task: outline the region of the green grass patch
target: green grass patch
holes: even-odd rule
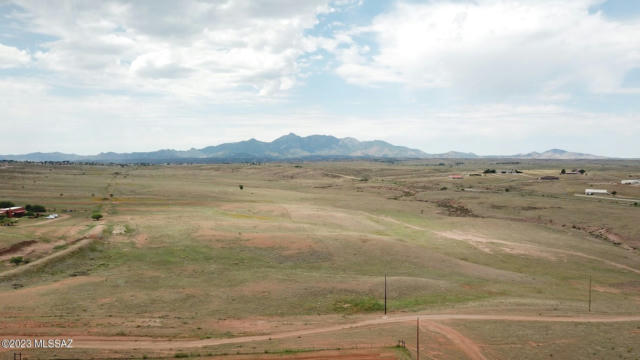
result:
[[[333,307],[335,312],[352,313],[356,313],[371,312],[380,311],[384,310],[384,304],[376,298],[369,296],[364,297],[354,297],[343,299],[338,300],[335,302]]]

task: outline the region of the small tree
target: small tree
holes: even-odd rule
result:
[[[12,257],[9,262],[17,266],[24,262],[24,260],[22,256],[15,256],[17,257]]]
[[[612,193],[610,193],[614,196],[617,195],[617,191],[612,191]]]
[[[98,221],[104,216],[101,213],[97,212],[96,212],[92,214],[91,218],[96,221]]]
[[[31,211],[35,213],[39,213],[46,212],[46,208],[44,206],[40,205],[28,205],[29,207],[25,210]]]
[[[579,172],[579,173],[583,175],[587,172],[583,169],[581,169],[577,171]]]
[[[563,168],[560,173],[562,175],[566,174],[566,170]]]
[[[240,191],[241,189],[242,191],[244,187],[241,183],[239,186]]]
[[[15,203],[14,203],[10,201],[0,201],[0,208],[7,208],[15,206]]]

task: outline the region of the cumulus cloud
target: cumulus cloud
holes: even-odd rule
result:
[[[26,65],[31,62],[31,57],[26,51],[18,49],[14,47],[4,45],[0,43],[0,69],[6,69],[18,67]]]
[[[348,33],[352,37],[364,35],[371,36],[375,52],[357,42],[338,53],[341,63],[335,71],[349,82],[364,85],[387,83],[400,83],[415,87],[450,88],[463,92],[488,91],[499,95],[561,92],[565,89],[578,88],[597,93],[619,92],[625,74],[640,64],[640,23],[611,20],[599,12],[589,12],[600,0],[520,0],[479,0],[474,1],[431,1],[427,3],[397,3],[390,12],[376,16],[368,26],[352,28]]]
[[[298,82],[302,71],[298,61],[299,56],[316,50],[318,40],[304,33],[316,25],[319,14],[335,11],[328,0],[284,1],[265,0],[261,1],[244,0],[220,2],[182,1],[138,1],[128,2],[114,1],[94,3],[71,1],[65,3],[16,0],[22,11],[12,15],[31,31],[51,36],[55,39],[39,45],[43,48],[34,55],[39,67],[54,72],[66,81],[81,86],[98,86],[102,88],[137,90],[172,94],[180,97],[203,96],[224,101],[240,93],[245,97],[252,94],[269,96],[290,88]]]
[[[160,0],[62,1],[9,0],[2,15],[12,46],[0,44],[0,117],[11,136],[0,144],[0,154],[15,150],[93,153],[101,151],[144,151],[170,147],[182,149],[256,137],[266,141],[291,131],[304,135],[323,133],[367,139],[382,139],[432,152],[456,150],[503,154],[557,147],[609,155],[636,156],[640,122],[634,81],[624,83],[625,76],[640,68],[640,23],[637,18],[613,19],[595,10],[602,0],[440,0],[395,2],[383,13],[372,15],[359,0],[281,0],[177,1]],[[388,99],[382,97],[399,89],[401,93]],[[334,72],[355,87],[335,79]],[[601,103],[584,105],[596,96]],[[23,66],[29,71],[12,71]]]

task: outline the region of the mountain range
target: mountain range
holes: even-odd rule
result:
[[[439,154],[428,154],[420,150],[391,144],[380,140],[362,141],[350,137],[341,138],[325,135],[314,135],[303,137],[290,133],[271,142],[265,142],[254,139],[205,147],[201,149],[179,150],[168,149],[149,152],[117,153],[111,152],[89,155],[66,154],[57,152],[47,153],[38,152],[20,155],[0,155],[0,160],[33,161],[69,161],[126,163],[145,162],[151,163],[170,162],[213,162],[268,161],[306,159],[385,158],[403,159],[412,158],[502,158],[537,159],[601,159],[605,157],[588,154],[570,152],[558,149],[549,150],[541,153],[535,152],[513,155],[480,156],[476,154],[452,151]]]

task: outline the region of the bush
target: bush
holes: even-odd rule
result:
[[[16,219],[8,218],[2,218],[0,221],[0,225],[3,226],[14,226],[17,222],[17,220]]]
[[[44,206],[40,205],[32,205],[28,204],[24,207],[26,211],[30,211],[35,213],[39,213],[46,212],[46,208]]]
[[[561,174],[563,175],[566,174],[566,169],[562,169],[560,173]]]
[[[17,257],[12,257],[9,262],[17,266],[24,262],[24,260],[22,256],[15,256]]]
[[[486,169],[482,172],[485,174],[496,173],[496,170],[494,169]]]
[[[241,183],[239,186],[240,191],[241,189],[242,191],[244,187]]]
[[[100,213],[97,212],[93,213],[91,217],[92,219],[97,221],[101,219],[104,216]]]
[[[10,201],[0,201],[0,208],[5,208],[14,207],[15,205],[16,204]]]

